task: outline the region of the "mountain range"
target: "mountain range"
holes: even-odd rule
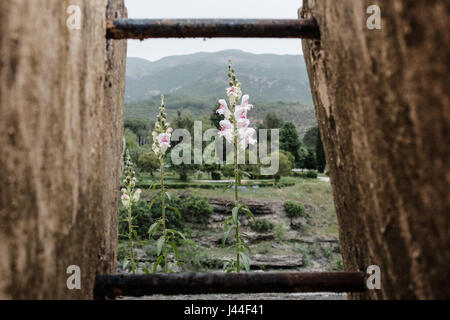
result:
[[[285,121],[292,121],[302,136],[308,128],[317,125],[309,86],[309,82],[303,56],[296,55],[254,54],[236,50],[228,50],[212,53],[198,53],[186,55],[166,57],[154,62],[144,59],[131,57],[127,58],[126,81],[126,99],[125,118],[143,118],[151,120],[156,117],[160,103],[160,93],[165,94],[166,111],[170,120],[179,112],[189,112],[196,118],[204,117],[208,118],[215,107],[219,98],[226,98],[225,89],[228,85],[228,59],[232,60],[237,78],[241,81],[243,92],[250,95],[250,101],[255,107],[250,113],[249,117],[257,123],[262,121],[269,112],[274,112]]]
[[[126,102],[144,100],[149,99],[161,93],[188,97],[209,102],[224,96],[225,89],[228,85],[227,75],[228,71],[228,60],[231,59],[238,79],[241,81],[244,92],[249,94],[253,102],[264,104],[278,102],[300,102],[312,105],[309,83],[304,60],[302,55],[253,54],[237,50],[226,50],[221,52],[207,53],[203,52],[194,54],[166,57],[154,62],[144,59],[131,57],[127,58],[126,81],[126,93],[125,98]]]

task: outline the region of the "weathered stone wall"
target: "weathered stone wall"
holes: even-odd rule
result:
[[[449,72],[450,50],[450,1],[378,0],[304,0],[303,16],[317,18],[321,33],[321,41],[303,41],[303,47],[334,192],[334,198],[340,226],[340,237],[346,270],[366,270],[367,266],[374,264],[380,266],[382,274],[382,289],[363,294],[354,294],[352,298],[450,298],[450,196],[449,142],[450,138]],[[366,25],[366,7],[376,3],[381,7],[382,30],[367,30]]]
[[[0,1],[0,242],[0,299],[56,299],[91,298],[95,272],[115,272],[117,240],[117,212],[120,165],[126,41],[106,42],[105,37],[106,16],[126,15],[123,0],[32,0]],[[66,25],[68,5],[80,5],[82,13],[81,30],[69,30]],[[78,265],[81,269],[81,290],[68,290],[66,268],[70,265]]]

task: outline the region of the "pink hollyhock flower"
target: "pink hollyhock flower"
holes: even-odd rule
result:
[[[249,99],[249,95],[247,94],[242,97],[241,105],[239,105],[243,108],[247,108],[245,109],[249,110],[253,108],[253,105],[248,102]]]
[[[249,97],[248,95],[244,95],[242,99],[241,105],[236,106],[235,113],[235,117],[238,122],[243,119],[247,119],[247,112],[254,106],[250,104],[249,105],[248,99],[249,101]]]
[[[236,105],[235,113],[234,113],[236,120],[242,119],[246,119],[247,117],[247,111],[248,111],[245,107],[237,106]]]
[[[254,138],[255,133],[256,133],[255,129],[251,128],[244,128],[239,130],[239,145],[241,149],[245,150],[249,144],[254,144],[258,141]]]
[[[240,97],[242,93],[240,88],[237,86],[233,86],[231,87],[226,89],[227,94],[229,98],[231,104],[234,104]]]
[[[233,124],[228,120],[223,120],[219,122],[221,129],[218,134],[221,136],[225,137],[226,140],[230,143],[234,142],[233,141]]]
[[[219,101],[220,105],[217,111],[215,111],[219,114],[224,115],[225,119],[229,119],[231,115],[231,111],[229,109],[225,100],[224,99],[220,99]]]
[[[128,207],[130,204],[130,198],[128,194],[122,194],[121,198],[122,204],[126,207]]]
[[[238,87],[234,86],[231,87],[226,89],[227,95],[230,96],[238,97],[239,95],[239,93],[240,89]]]
[[[237,125],[238,129],[247,128],[249,126],[250,122],[247,118],[241,118],[237,119]]]
[[[164,154],[166,151],[170,146],[170,139],[171,135],[167,133],[162,133],[157,136],[157,140],[162,153]]]

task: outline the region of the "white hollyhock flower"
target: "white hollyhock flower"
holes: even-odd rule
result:
[[[237,120],[242,119],[246,119],[247,117],[247,113],[248,109],[244,107],[238,106],[237,105],[235,111],[234,115],[236,119]]]
[[[170,146],[170,139],[171,135],[167,133],[162,133],[157,136],[157,140],[162,153],[164,154],[166,151]]]
[[[239,145],[242,150],[246,149],[249,144],[254,145],[257,141],[254,137],[255,133],[256,133],[255,129],[251,128],[242,128],[244,129],[239,129],[239,133],[238,131],[239,137]]]
[[[139,201],[140,195],[142,192],[142,190],[141,189],[137,189],[134,194],[133,197],[134,201],[137,202]]]
[[[227,94],[229,98],[231,104],[233,104],[239,99],[242,94],[241,90],[240,88],[236,86],[232,86],[232,87],[226,89]]]
[[[249,144],[255,144],[257,141],[254,136],[256,132],[255,129],[249,127],[250,123],[249,119],[247,117],[247,112],[254,107],[249,102],[249,94],[242,95],[241,84],[236,78],[230,62],[229,69],[229,73],[230,87],[225,89],[230,102],[231,107],[229,109],[225,99],[219,99],[220,106],[216,112],[225,116],[225,120],[220,121],[221,130],[217,134],[226,138],[227,142],[234,143],[235,134],[237,136],[237,148],[245,150]],[[236,104],[239,100],[241,100],[240,106]]]
[[[220,136],[226,137],[224,138],[230,143],[234,142],[233,141],[233,124],[228,120],[223,120],[219,122],[221,129],[218,133]]]
[[[252,109],[253,107],[253,105],[248,102],[249,98],[249,95],[247,94],[243,96],[242,99],[240,107],[245,108],[248,110]]]
[[[231,111],[229,109],[225,100],[224,99],[220,99],[219,101],[220,105],[217,111],[215,111],[219,114],[224,115],[225,119],[229,119],[231,115]]]
[[[152,149],[155,154],[158,155],[160,151],[159,147],[155,144],[157,143],[153,143],[152,145]]]
[[[121,198],[122,204],[125,206],[123,207],[128,207],[130,204],[130,198],[128,194],[122,194]]]
[[[237,97],[239,96],[239,91],[241,90],[237,87],[235,86],[233,86],[226,89],[226,91],[228,96],[232,96]]]
[[[249,126],[250,122],[247,118],[241,118],[237,119],[237,125],[238,129],[247,128]]]

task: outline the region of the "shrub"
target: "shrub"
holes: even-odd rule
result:
[[[292,220],[295,218],[300,217],[304,217],[305,215],[305,210],[304,206],[300,203],[293,201],[287,201],[284,205],[285,210],[287,215],[290,219],[291,221],[291,226],[292,224]]]
[[[278,183],[277,184],[278,187],[284,187],[293,186],[298,182],[295,178],[291,177],[282,177]]]
[[[314,170],[308,170],[306,173],[306,177],[309,178],[316,179],[318,176],[317,172]]]
[[[283,152],[279,152],[279,169],[277,173],[275,175],[275,179],[278,180],[283,176],[288,176],[292,174],[292,170],[293,164],[290,160],[288,156],[284,153]]]
[[[183,219],[190,222],[201,224],[206,226],[213,211],[213,210],[209,203],[207,198],[195,195],[192,196],[183,200],[180,209]]]
[[[269,242],[265,242],[265,244],[264,242],[258,250],[258,253],[261,254],[268,254],[271,250],[271,243]]]
[[[148,172],[153,176],[153,172],[159,169],[159,161],[157,157],[154,152],[147,152],[142,154],[141,154],[138,159],[138,166],[141,171]]]
[[[334,270],[341,271],[345,270],[344,269],[343,261],[341,256],[339,255],[335,262]]]
[[[233,165],[223,165],[221,169],[222,174],[226,177],[234,177],[235,173],[235,169]]]
[[[322,247],[323,256],[327,259],[330,259],[332,256],[332,252],[331,248],[327,247]]]
[[[128,243],[123,241],[120,241],[118,244],[118,249],[117,253],[118,257],[118,261],[122,261],[127,258],[128,254]]]
[[[133,224],[137,233],[137,237],[140,239],[146,239],[148,229],[153,222],[150,210],[150,206],[146,201],[140,200],[132,209],[132,216],[134,217]],[[128,239],[128,223],[124,220],[127,215],[126,209],[121,205],[119,216],[119,234],[120,238],[124,239]]]
[[[252,223],[251,226],[252,230],[253,230],[260,233],[271,231],[274,227],[274,226],[271,222],[266,219],[259,219]]]
[[[166,209],[166,216],[167,220],[166,224],[166,228],[178,230],[183,230],[184,225],[183,222],[184,219],[183,214],[180,209],[181,209],[181,202],[179,198],[173,195],[172,195],[170,200],[166,199],[166,204],[172,207],[175,207],[179,209],[181,213],[181,220],[176,212],[170,209]],[[162,213],[161,200],[159,195],[151,207],[151,214],[153,219],[152,223],[156,222],[157,219],[161,218]],[[146,228],[145,232],[148,233],[148,228]]]
[[[182,267],[183,271],[193,272],[206,271],[208,268],[207,264],[208,260],[208,256],[207,252],[200,247],[191,240],[181,240],[182,245],[179,249],[179,254]]]
[[[274,226],[274,233],[275,237],[278,241],[282,241],[285,239],[286,235],[286,230],[283,222],[280,222]]]
[[[211,176],[213,180],[221,180],[221,176],[220,172],[211,172]]]
[[[301,248],[300,251],[302,258],[303,266],[306,267],[307,267],[311,265],[311,258],[309,250],[307,246]]]
[[[140,200],[132,209],[132,215],[134,218],[133,223],[139,239],[148,239],[148,231],[150,227],[161,215],[161,203],[158,197],[150,210],[150,204],[143,200]],[[183,227],[183,222],[173,210],[166,210],[167,222],[167,227],[173,229],[179,229]],[[128,238],[121,236],[128,233],[128,224],[123,220],[127,215],[125,208],[121,207],[119,215],[120,222],[119,223],[119,232],[120,238]],[[180,202],[178,198],[172,197],[168,204],[171,206],[179,207]]]
[[[294,176],[296,177],[312,179],[316,179],[318,176],[317,172],[314,170],[309,170],[306,172],[294,172]]]

